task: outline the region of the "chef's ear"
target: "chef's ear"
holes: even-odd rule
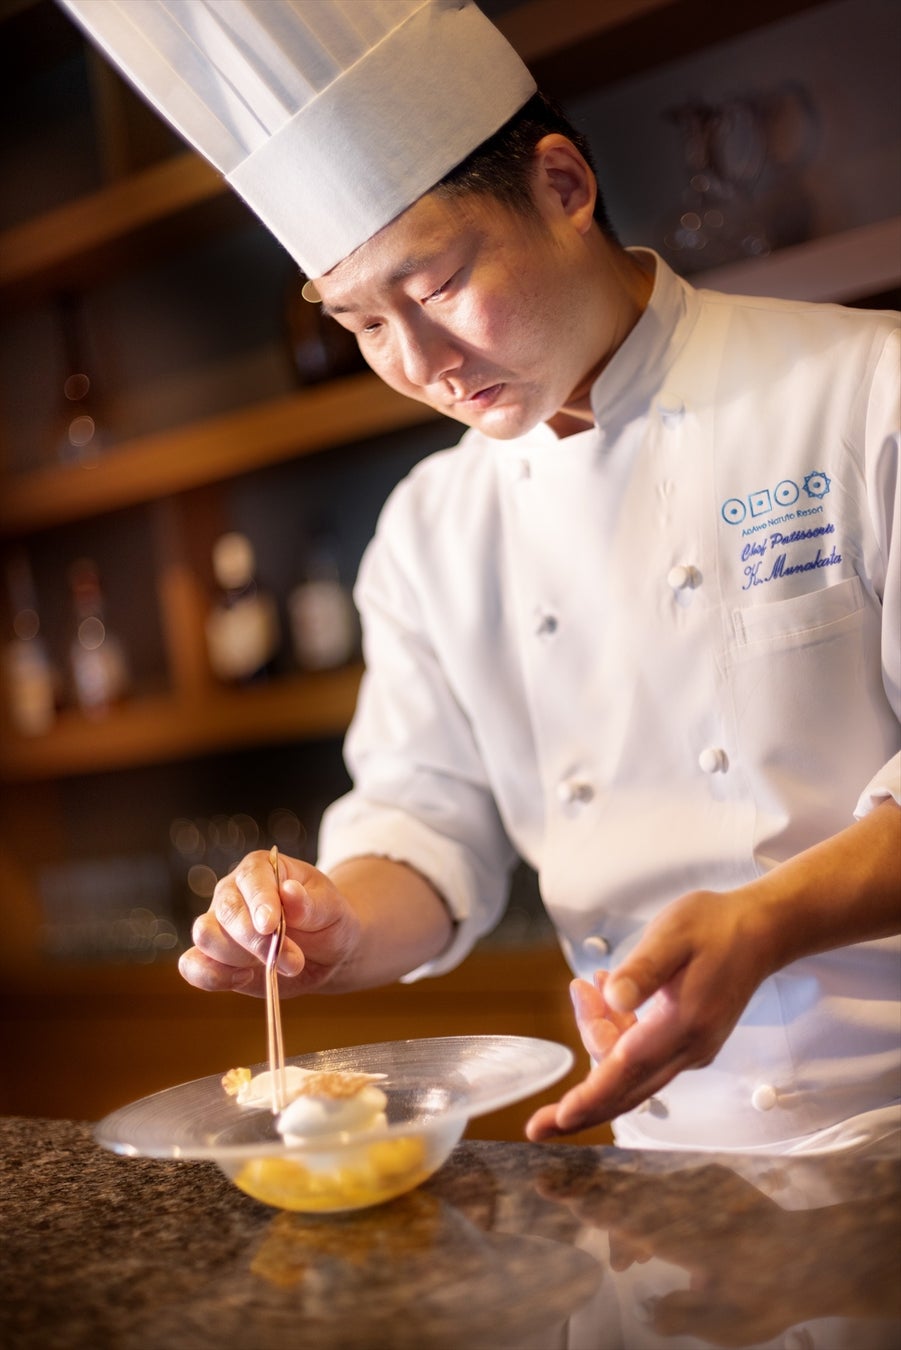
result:
[[[536,204],[543,214],[550,212],[549,219],[562,212],[581,233],[586,233],[591,226],[597,194],[597,183],[592,169],[574,144],[566,137],[558,133],[549,133],[536,144],[533,154],[535,159],[533,185]]]

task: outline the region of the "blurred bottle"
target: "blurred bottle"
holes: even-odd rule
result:
[[[59,298],[58,307],[63,344],[64,375],[62,389],[61,427],[57,447],[58,458],[65,462],[82,462],[96,459],[103,447],[102,421],[94,369],[95,363],[89,353],[81,304],[77,297],[67,294]]]
[[[40,621],[31,569],[27,556],[22,552],[10,560],[7,570],[7,580],[12,616],[12,639],[7,643],[4,655],[4,680],[10,718],[13,727],[22,735],[35,736],[47,732],[54,723],[56,708],[57,676],[40,633]]]
[[[304,577],[289,595],[288,607],[295,658],[301,668],[309,670],[333,669],[346,664],[353,659],[358,647],[358,619],[351,595],[340,579],[336,550],[332,537],[327,530],[319,530],[312,535]]]
[[[96,563],[88,559],[81,559],[71,566],[69,576],[75,619],[75,633],[70,649],[70,658],[73,687],[76,704],[89,716],[103,716],[111,706],[127,693],[130,683],[130,675],[124,649],[117,636],[109,631],[104,616],[105,604]]]
[[[281,639],[277,607],[273,596],[257,582],[254,548],[245,535],[232,531],[220,537],[213,548],[213,572],[221,594],[207,616],[206,635],[210,665],[217,678],[227,683],[246,683],[265,678],[271,673],[280,647]]]

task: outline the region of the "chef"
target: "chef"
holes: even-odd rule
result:
[[[356,989],[450,970],[500,918],[514,861],[528,860],[572,967],[574,1011],[592,1064],[584,1081],[531,1119],[529,1137],[543,1140],[610,1119],[622,1145],[791,1153],[869,1145],[897,1131],[899,1115],[899,867],[901,840],[898,324],[892,315],[720,295],[692,289],[649,250],[622,249],[605,216],[587,146],[536,90],[516,54],[468,0],[364,0],[257,4],[231,0],[65,0],[66,6],[165,115],[226,174],[312,279],[305,294],[355,335],[369,364],[390,386],[467,424],[460,446],[423,461],[388,501],[358,578],[367,671],[346,751],[354,789],[325,813],[317,867],[287,858],[280,896],[265,854],[251,854],[219,885],[180,968],[197,987],[263,993],[261,963],[282,904],[289,926],[281,963],[283,993]]]

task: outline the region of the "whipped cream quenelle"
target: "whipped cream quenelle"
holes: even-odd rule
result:
[[[386,1075],[339,1070],[310,1070],[288,1064],[283,1071],[286,1105],[277,1118],[276,1127],[287,1143],[340,1133],[368,1131],[387,1124],[385,1113],[387,1099],[384,1092],[374,1084]],[[268,1070],[253,1076],[248,1068],[232,1069],[222,1079],[223,1088],[243,1107],[260,1108],[271,1104],[272,1076]]]
[[[385,1093],[374,1084],[372,1075],[339,1071],[311,1072],[298,1093],[281,1112],[277,1122],[277,1130],[289,1144],[301,1139],[339,1133],[369,1131],[387,1124],[385,1112],[387,1101]]]

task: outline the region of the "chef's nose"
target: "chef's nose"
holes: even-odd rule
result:
[[[421,318],[418,322],[405,325],[398,334],[399,352],[405,378],[412,385],[422,388],[430,386],[459,369],[463,359],[462,353],[449,334],[438,325]]]

